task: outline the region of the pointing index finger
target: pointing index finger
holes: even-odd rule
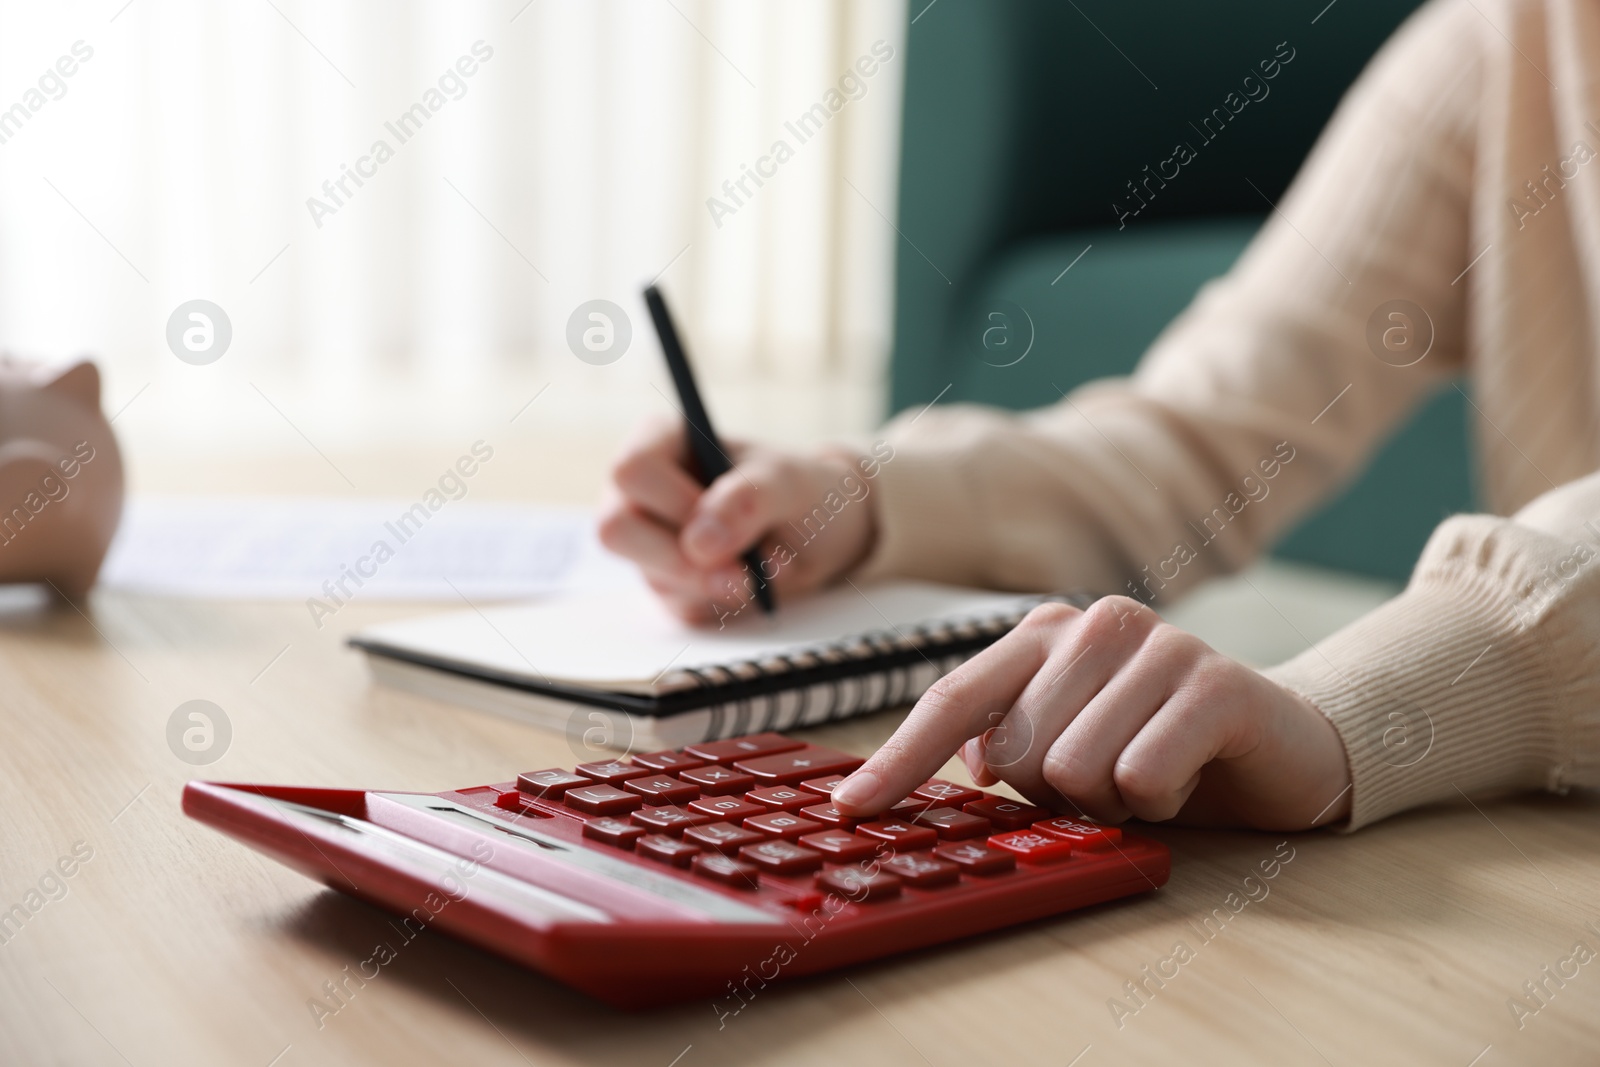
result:
[[[998,723],[1048,658],[1050,628],[1024,623],[929,689],[890,739],[867,762],[835,788],[830,799],[841,811],[853,815],[873,815],[900,801],[935,773],[966,741]]]

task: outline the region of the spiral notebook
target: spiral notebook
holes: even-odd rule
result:
[[[375,681],[430,697],[510,716],[614,748],[668,747],[765,731],[802,727],[913,703],[934,681],[1004,634],[1044,597],[1000,594],[918,582],[893,582],[863,586],[847,585],[782,607],[770,617],[750,607],[722,626],[691,627],[672,618],[643,588],[569,594],[525,605],[456,612],[381,625],[357,634],[350,643],[365,652]]]

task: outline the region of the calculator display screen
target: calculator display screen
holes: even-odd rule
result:
[[[398,803],[452,823],[479,831],[498,832],[511,845],[538,855],[542,860],[566,864],[652,894],[720,922],[746,924],[777,924],[783,921],[769,912],[742,903],[714,891],[652,870],[643,865],[607,855],[598,849],[586,848],[519,823],[506,822],[437,796],[403,793],[370,793],[370,797]]]

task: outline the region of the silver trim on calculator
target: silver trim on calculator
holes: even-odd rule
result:
[[[544,860],[561,863],[635,888],[698,912],[719,922],[747,924],[781,924],[783,920],[767,911],[736,901],[718,892],[653,871],[643,865],[612,857],[597,849],[576,846],[567,840],[477,811],[461,804],[427,794],[375,793],[370,794],[478,830],[491,829],[505,835],[513,846],[529,851]]]

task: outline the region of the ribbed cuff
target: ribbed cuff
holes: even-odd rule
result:
[[[1563,758],[1574,746],[1594,748],[1595,739],[1575,736],[1579,725],[1563,718],[1564,673],[1550,641],[1551,612],[1529,595],[1546,556],[1561,548],[1555,540],[1502,519],[1466,515],[1447,521],[1434,534],[1405,593],[1289,662],[1262,673],[1309,700],[1331,720],[1346,748],[1352,779],[1350,830],[1410,807],[1489,790],[1561,788]]]

